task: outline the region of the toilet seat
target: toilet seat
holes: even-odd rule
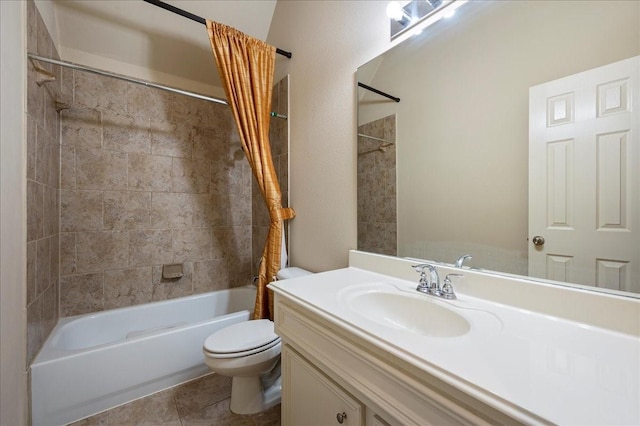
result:
[[[274,325],[272,321],[265,319],[242,322],[232,325],[216,332],[209,336],[206,340],[203,348],[207,355],[213,358],[230,358],[246,356],[266,350],[280,343],[280,337],[274,333]]]

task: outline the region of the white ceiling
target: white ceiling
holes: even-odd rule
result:
[[[91,55],[141,68],[157,71],[208,85],[219,86],[217,74],[205,26],[141,0],[52,0],[59,52],[63,60],[76,60]],[[196,15],[226,24],[264,41],[268,34],[277,0],[237,0],[233,1],[207,0],[170,0],[166,2]]]

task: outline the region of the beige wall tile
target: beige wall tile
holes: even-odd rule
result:
[[[210,163],[203,160],[191,160],[179,158],[173,158],[172,163],[172,174],[171,172],[172,182],[171,189],[173,192],[194,193],[205,193],[209,192],[210,176]]]
[[[140,266],[162,264],[173,262],[172,230],[145,230],[141,231],[129,231],[129,264],[132,266]]]
[[[235,123],[231,109],[226,105],[214,103],[210,103],[210,113],[205,112],[207,115],[203,119],[198,121],[198,124],[203,127],[219,129],[225,132],[229,133],[235,129]]]
[[[152,297],[154,301],[162,300],[166,300],[174,298],[187,296],[193,294],[193,263],[189,262],[183,263],[183,276],[179,278],[171,279],[164,278],[162,275],[162,265],[155,265],[153,268],[153,293]]]
[[[27,179],[35,180],[36,176],[36,158],[37,136],[37,122],[33,119],[28,119],[27,122],[27,176],[26,174]]]
[[[27,306],[27,365],[29,365],[35,357],[37,353],[40,349],[44,340],[42,330],[43,332],[42,315],[42,298],[37,298],[34,302]]]
[[[42,184],[29,180],[27,183],[27,241],[33,241],[43,237],[44,229],[44,189]]]
[[[51,258],[50,265],[50,279],[52,284],[56,284],[59,283],[60,267],[60,235],[61,234],[57,233],[50,237],[50,254]]]
[[[119,269],[129,267],[129,233],[126,231],[104,231],[102,232],[78,232],[76,236],[77,254],[77,271],[80,273],[103,271],[109,269]]]
[[[61,162],[60,185],[61,189],[76,189],[76,177],[75,156],[76,148],[68,147],[61,145]]]
[[[48,184],[49,180],[51,164],[50,157],[52,153],[50,144],[49,143],[49,137],[41,126],[42,125],[38,125],[37,128],[36,151],[36,166],[35,173],[36,181],[43,184]]]
[[[80,275],[61,276],[60,285],[60,311],[63,316],[69,316],[82,314],[104,310],[103,283],[103,272]]]
[[[128,173],[128,186],[130,190],[157,191],[168,192],[171,187],[171,179],[172,159],[167,157],[143,154],[129,154]]]
[[[222,227],[213,227],[213,237],[218,251],[214,253],[214,258],[222,258],[238,260],[251,258],[251,250],[252,232],[251,227],[243,226],[226,226]]]
[[[213,258],[213,251],[212,230],[207,226],[202,228],[194,228],[174,229],[172,232],[174,259],[175,262],[195,261],[209,260]],[[215,244],[221,244],[218,240]]]
[[[123,81],[76,70],[74,73],[74,103],[90,108],[105,110],[109,110],[119,113],[126,113],[126,103],[127,83]]]
[[[209,193],[205,194],[192,194],[193,220],[193,226],[200,227],[214,225],[224,225],[230,222],[229,221],[225,213],[229,211],[228,201],[217,196]]]
[[[103,225],[105,230],[147,229],[150,227],[151,209],[151,192],[146,192],[104,191],[104,220]]]
[[[61,232],[88,231],[101,231],[103,227],[103,191],[75,190],[62,190],[60,195],[61,215]]]
[[[55,326],[58,320],[59,305],[58,304],[59,299],[58,294],[58,284],[57,281],[49,286],[45,291],[42,298],[42,319],[43,335],[48,337]]]
[[[75,106],[61,112],[61,129],[62,133],[61,140],[62,144],[66,146],[90,149],[97,149],[102,147],[102,115],[101,111],[95,109],[79,106]]]
[[[37,53],[42,56],[48,57],[52,57],[53,51],[53,42],[50,36],[42,18],[38,12],[36,15],[36,24],[37,46]],[[47,69],[50,69],[50,65],[47,64]]]
[[[152,272],[151,267],[104,271],[104,309],[111,309],[130,306],[150,302],[152,293]]]
[[[153,193],[151,205],[151,228],[181,228],[191,226],[193,217],[192,196],[189,194],[173,193]]]
[[[39,297],[50,284],[50,264],[51,260],[50,247],[50,238],[44,238],[36,242],[36,297]]]
[[[76,239],[76,233],[62,233],[60,236],[60,275],[71,275],[77,273],[77,262]]]
[[[27,3],[27,48],[28,52],[37,52],[37,18],[38,12],[36,8],[34,0],[28,0]]]
[[[30,60],[27,66],[27,111],[30,116],[40,124],[42,125],[44,121],[44,87],[37,86],[37,74]]]
[[[252,201],[251,196],[245,196],[229,195],[228,200],[231,212],[230,219],[231,217],[230,225],[237,226],[251,226],[252,213],[251,209]]]
[[[127,154],[102,150],[92,149],[76,149],[76,183],[78,189],[123,190],[127,188],[127,169],[128,165]]]
[[[251,195],[251,183],[255,180],[250,167],[243,153],[241,158],[233,161],[228,161],[224,163],[214,162],[211,174],[211,191],[215,193],[222,194],[247,195]]]
[[[59,191],[53,187],[49,186],[44,186],[44,201],[43,206],[44,224],[44,236],[51,236],[59,233],[59,222],[60,218],[59,209]]]
[[[226,258],[215,265],[217,278],[216,289],[249,282],[251,274],[251,170],[242,152],[230,108],[131,84],[122,87],[106,84],[104,79],[78,72],[63,74],[61,78],[75,97],[74,108],[64,114],[62,130],[61,170],[63,233],[60,237],[60,273],[67,279],[70,274],[152,268],[151,300],[158,300],[192,294],[194,290],[193,263]],[[104,284],[107,297],[99,308],[142,303],[148,295],[148,288],[136,288],[135,279],[126,285]],[[162,263],[185,262],[191,268],[178,283],[160,280]],[[103,196],[101,205],[85,199],[92,191]],[[196,291],[210,291],[214,287],[203,278]],[[124,92],[124,105],[110,95]],[[79,298],[80,311],[86,310],[87,302]],[[65,311],[75,311],[68,297]]]
[[[170,96],[169,92],[157,89],[144,87],[133,83],[127,83],[127,110],[130,115],[140,116],[157,120],[164,121],[168,120],[167,111],[170,107]]]
[[[27,333],[27,366],[31,363],[58,319],[59,230],[60,147],[59,143],[60,123],[59,115],[55,110],[51,91],[51,82],[47,88],[36,85],[37,76],[29,60],[27,79],[27,155],[25,173],[27,180],[27,281],[26,285]],[[50,57],[56,57],[56,53],[46,28],[33,1],[27,3],[27,34],[29,50]],[[45,68],[52,71],[57,77],[60,73],[59,67],[41,64]]]
[[[126,115],[113,113],[106,110],[103,114],[103,145],[105,149],[116,151],[142,153],[151,153],[151,139],[149,127],[150,122],[149,118],[138,116]]]
[[[37,255],[36,248],[36,241],[31,242],[27,243],[27,266],[26,273],[27,283],[26,287],[27,297],[27,306],[32,303],[35,299],[37,294],[36,281],[36,259]]]
[[[216,259],[213,260],[194,263],[194,275],[193,279],[194,293],[196,294],[228,288],[231,275],[228,266],[228,262],[224,259]]]
[[[187,158],[192,158],[193,144],[192,127],[184,124],[178,124],[165,121],[156,121],[152,120],[150,125],[151,135],[151,150],[152,154],[165,156]]]
[[[60,130],[60,123],[59,114],[56,109],[56,98],[49,89],[46,89],[45,94],[45,99],[44,103],[45,109],[44,120],[44,127],[49,137],[53,138],[57,141],[59,140]],[[56,84],[59,88],[60,82],[59,78],[55,82],[50,84]],[[53,66],[53,68],[59,74],[59,66]]]

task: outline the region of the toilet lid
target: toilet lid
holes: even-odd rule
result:
[[[280,339],[274,332],[274,322],[265,319],[241,322],[227,327],[214,333],[207,338],[204,344],[204,348],[207,352],[223,354],[245,352],[268,345]]]

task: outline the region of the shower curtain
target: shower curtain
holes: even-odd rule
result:
[[[273,298],[271,293],[266,287],[269,282],[274,280],[277,272],[280,268],[282,242],[283,222],[296,216],[292,208],[282,208],[280,187],[272,160],[269,139],[269,130],[276,48],[226,25],[207,20],[207,30],[221,80],[239,132],[243,150],[250,164],[268,209],[270,218],[270,225],[266,242],[260,262],[258,277],[258,288],[254,312],[254,319],[267,318],[273,319]]]

